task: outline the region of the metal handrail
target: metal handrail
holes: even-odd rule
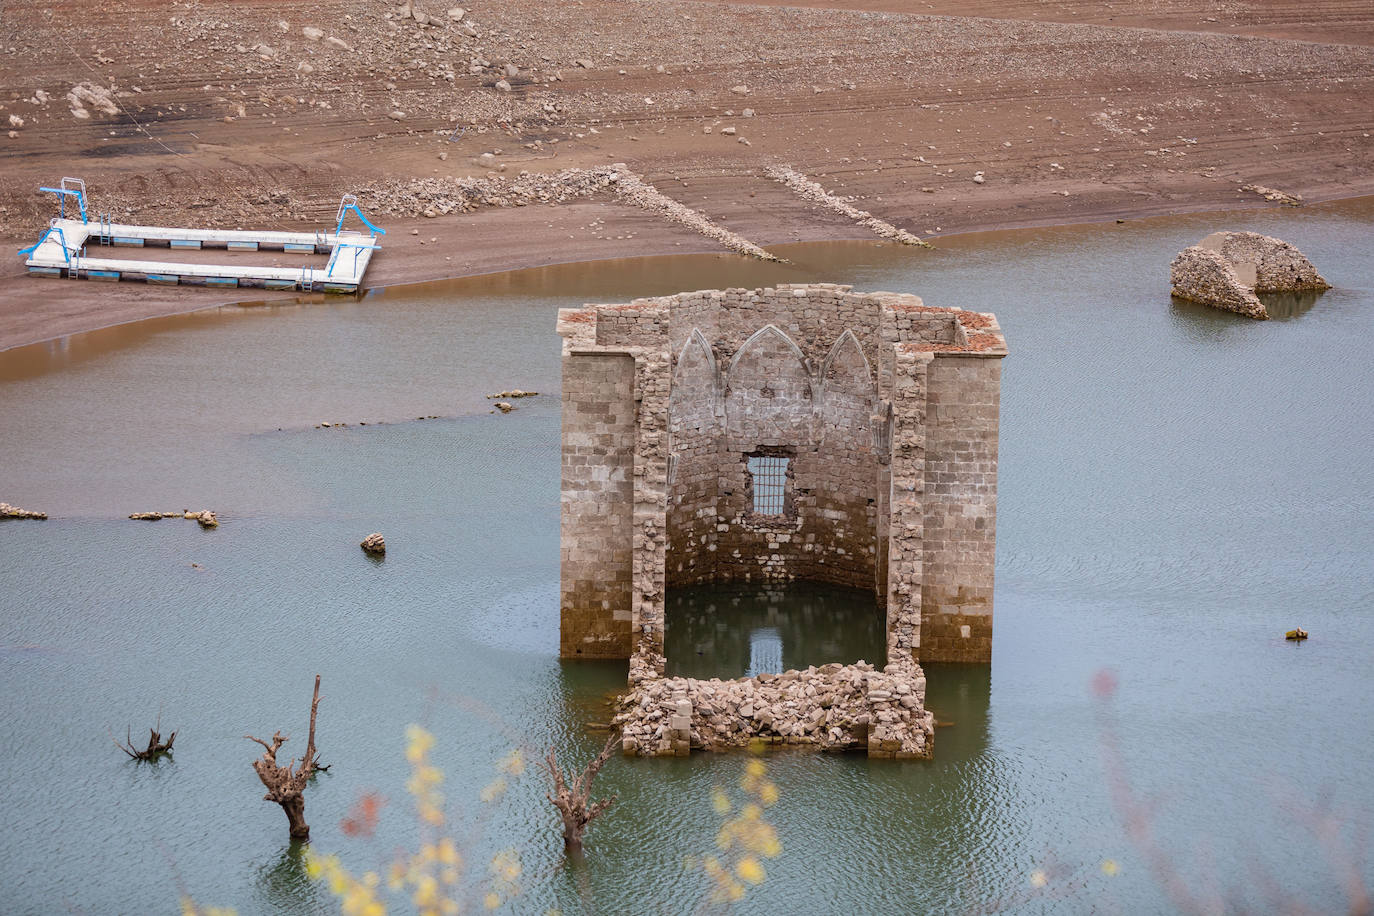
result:
[[[71,258],[69,249],[65,239],[65,235],[61,227],[56,225],[50,225],[35,245],[29,247],[18,251],[19,256],[29,255],[33,253],[55,232],[61,245],[65,261],[69,267],[71,264]]]

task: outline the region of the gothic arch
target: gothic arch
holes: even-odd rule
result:
[[[813,435],[815,385],[807,359],[795,342],[771,323],[747,339],[731,360],[727,375],[725,404],[727,428],[733,448],[747,450],[763,445],[810,446]]]
[[[683,346],[670,382],[669,403],[669,432],[688,440],[695,434],[704,432],[715,426],[718,413],[719,383],[718,368],[709,344],[699,330],[694,329]]]

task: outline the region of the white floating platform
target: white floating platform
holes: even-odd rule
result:
[[[56,218],[40,243],[32,251],[25,264],[32,275],[103,280],[139,280],[160,284],[356,292],[379,240],[375,236],[350,230],[338,232],[298,232],[190,229],[87,222],[77,219]],[[218,248],[236,251],[280,250],[288,253],[330,254],[325,268],[181,263],[112,257],[115,246],[144,248],[156,246],[180,249]],[[93,248],[99,256],[90,256]]]

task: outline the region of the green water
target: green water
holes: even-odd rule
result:
[[[931,763],[785,754],[768,761],[782,798],[768,813],[785,847],[740,913],[1174,911],[1147,853],[1156,843],[1187,894],[1219,894],[1231,911],[1346,910],[1340,865],[1374,884],[1367,838],[1374,815],[1373,563],[1374,535],[1374,269],[1368,256],[1374,212],[1367,203],[972,236],[924,253],[859,242],[789,248],[790,266],[755,265],[731,256],[636,260],[533,270],[319,305],[229,308],[88,334],[0,354],[0,499],[53,514],[50,522],[0,522],[0,780],[0,912],[175,913],[178,890],[246,914],[335,912],[326,891],[305,881],[281,812],[262,800],[245,735],[287,731],[300,752],[313,673],[324,675],[318,744],[331,767],[306,796],[314,843],[358,869],[381,868],[419,836],[405,793],[404,725],[420,721],[434,731],[453,821],[478,879],[497,850],[520,850],[523,892],[505,912],[681,913],[699,909],[706,883],[682,861],[712,850],[718,824],[710,789],[738,780],[744,757],[611,761],[598,784],[621,800],[592,830],[585,864],[565,866],[541,779],[529,771],[492,807],[478,798],[511,747],[584,759],[600,745],[606,695],[624,683],[625,665],[558,661],[558,307],[703,287],[817,279],[922,294],[929,304],[997,311],[1012,350],[1003,367],[996,639],[992,667],[928,666],[929,702],[941,722]],[[1262,324],[1168,299],[1167,264],[1177,250],[1222,227],[1277,233],[1306,251],[1338,288]],[[803,589],[795,605],[765,597],[730,631],[686,638],[727,668],[772,655],[771,628],[787,664],[857,647],[859,625],[799,626],[831,605]],[[109,739],[147,725],[178,729],[174,762],[133,766]],[[1131,797],[1147,805],[1152,846],[1128,838],[1102,752],[1119,746]],[[339,823],[364,790],[387,798],[375,836],[348,835]],[[213,532],[185,521],[129,522],[128,512],[205,507],[221,513]],[[509,415],[491,414],[486,394],[517,386],[542,392]],[[387,535],[388,557],[370,562],[356,543],[374,529]],[[1108,668],[1121,685],[1109,704],[1095,697],[1090,682]],[[1300,646],[1281,637],[1298,624],[1313,635]],[[315,430],[320,421],[370,424]]]
[[[802,582],[781,584],[735,584],[669,589],[665,605],[665,651],[667,676],[735,678],[822,665],[834,662],[851,663],[861,659],[881,668],[886,662],[885,613],[878,608],[873,591]]]

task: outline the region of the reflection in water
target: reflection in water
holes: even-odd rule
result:
[[[306,873],[304,855],[310,841],[291,840],[278,857],[265,863],[257,869],[255,885],[255,912],[316,913],[331,911],[330,896],[323,884],[311,880]],[[212,901],[198,901],[208,905]]]
[[[991,685],[991,667],[986,665],[922,663],[927,682],[926,708],[935,714],[937,724],[936,741],[937,753],[950,760],[970,759],[984,752],[988,746]]]
[[[750,664],[745,676],[752,677],[761,673],[779,673],[785,670],[782,659],[782,637],[776,628],[767,627],[754,630],[749,636],[750,654]]]
[[[667,674],[674,676],[735,678],[835,662],[850,663],[861,659],[880,666],[885,663],[884,616],[870,591],[806,582],[770,586],[731,584],[669,590],[666,605],[666,632]]]
[[[1258,294],[1260,299],[1271,319],[1289,319],[1301,317],[1312,309],[1322,295],[1324,291],[1302,291],[1298,292]]]

